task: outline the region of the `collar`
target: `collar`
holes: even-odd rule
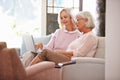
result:
[[[74,33],[79,32],[77,29],[73,31],[69,31],[65,29],[64,28],[64,32],[70,33]]]

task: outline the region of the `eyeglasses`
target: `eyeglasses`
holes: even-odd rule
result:
[[[85,19],[83,18],[77,18],[76,20],[78,21],[83,20]]]

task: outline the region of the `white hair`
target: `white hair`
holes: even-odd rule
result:
[[[90,12],[86,11],[80,11],[82,12],[78,12],[76,16],[77,17],[82,17],[83,19],[87,19],[88,20],[86,24],[86,27],[93,29],[95,26],[93,19],[93,18]]]

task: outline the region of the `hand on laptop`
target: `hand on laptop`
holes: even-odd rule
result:
[[[42,49],[40,47],[38,50],[37,48],[37,53],[41,53],[42,51]]]
[[[39,42],[35,44],[35,46],[36,50],[40,50],[41,49],[42,51],[43,45],[41,42]]]

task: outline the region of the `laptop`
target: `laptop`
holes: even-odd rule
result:
[[[35,48],[35,44],[33,36],[29,34],[25,34],[24,33],[23,38],[26,48],[27,51],[31,51],[33,53],[37,54],[41,52],[43,50],[40,49],[36,50]]]

